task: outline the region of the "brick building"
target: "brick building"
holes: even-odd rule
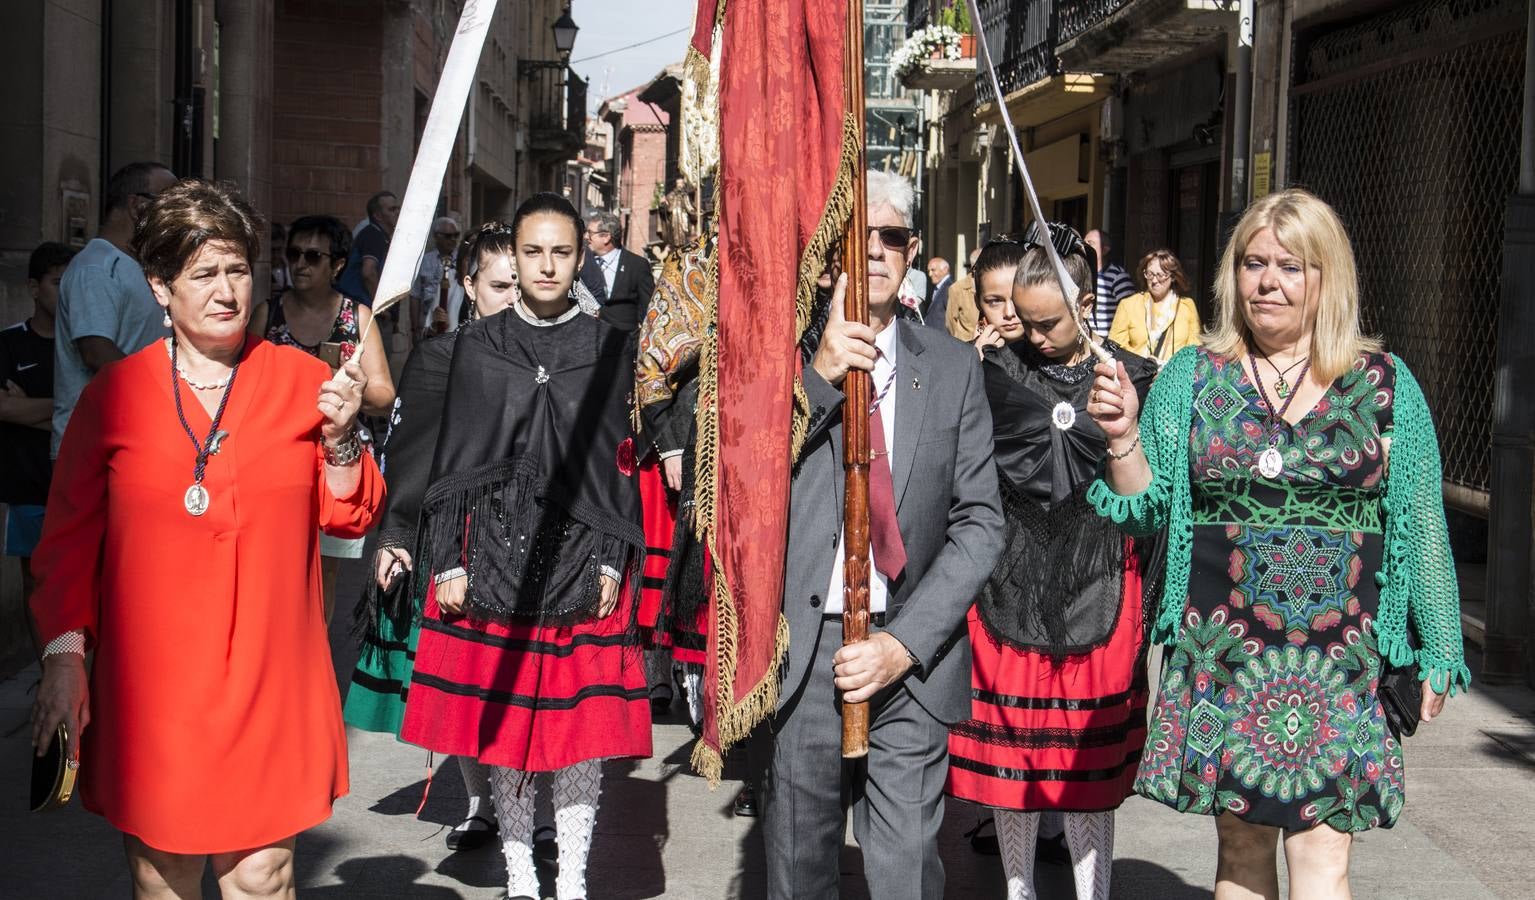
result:
[[[660,238],[654,209],[661,193],[665,193],[669,159],[675,159],[675,155],[668,152],[668,117],[664,111],[652,104],[641,101],[638,96],[648,87],[649,83],[603,101],[597,115],[612,128],[612,155],[609,160],[611,182],[615,186],[614,207],[623,225],[624,232],[623,247],[643,255],[647,246]]]

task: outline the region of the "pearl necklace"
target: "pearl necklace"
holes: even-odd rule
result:
[[[187,385],[195,390],[205,391],[222,390],[229,384],[233,373],[228,374],[220,381],[207,383],[199,382],[192,379],[178,361],[175,368],[178,375]],[[172,344],[173,338],[165,338],[165,345],[169,356],[175,358],[172,352]]]

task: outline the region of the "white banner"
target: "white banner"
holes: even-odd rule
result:
[[[435,93],[390,246],[371,307],[376,316],[408,296],[435,217],[437,203],[468,96],[475,79],[482,49],[498,0],[465,0],[461,17]]]

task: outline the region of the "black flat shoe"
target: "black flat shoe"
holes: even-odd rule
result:
[[[535,861],[553,864],[558,860],[557,832],[552,826],[537,826],[532,836],[532,844]]]
[[[754,788],[751,784],[745,784],[734,799],[732,807],[733,815],[737,817],[754,818],[758,817],[758,806]]]
[[[1070,851],[1066,844],[1065,834],[1063,833],[1050,838],[1039,837],[1036,846],[1036,857],[1039,862],[1057,865],[1071,865]]]
[[[973,851],[978,854],[992,856],[1000,856],[1000,850],[999,841],[995,831],[995,821],[993,817],[987,817],[979,822],[974,828],[964,834],[964,837],[968,838]],[[990,829],[990,834],[982,834],[983,829]]]
[[[649,701],[653,717],[666,716],[669,712],[674,699],[674,695],[669,685],[663,683],[651,687],[649,694]]]
[[[490,843],[500,829],[497,821],[478,815],[467,818],[456,828],[448,833],[445,839],[446,845],[450,851],[456,852],[473,850]],[[486,824],[486,828],[468,828],[469,823],[477,821]]]

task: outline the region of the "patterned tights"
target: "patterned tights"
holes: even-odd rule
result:
[[[1114,836],[1114,812],[1097,813],[1064,813],[1064,820],[1067,843],[1072,858],[1076,895],[1079,900],[1109,900]],[[1008,889],[1008,900],[1036,900],[1034,881],[1034,864],[1040,813],[997,809],[994,814]]]
[[[586,893],[585,872],[594,829],[601,782],[601,760],[586,760],[552,773],[554,811],[558,851],[558,873],[556,891],[558,900],[584,900]],[[540,897],[532,844],[534,809],[532,773],[494,766],[491,777],[508,871],[508,892],[511,897]]]

